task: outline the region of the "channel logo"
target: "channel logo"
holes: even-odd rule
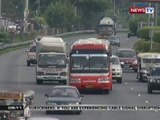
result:
[[[154,12],[154,8],[152,7],[130,7],[130,14],[153,14]]]

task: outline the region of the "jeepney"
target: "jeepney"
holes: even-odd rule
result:
[[[0,120],[25,120],[29,117],[31,116],[31,112],[29,108],[29,104],[30,106],[33,102],[34,94],[35,94],[34,91],[27,91],[23,92],[11,91],[2,90],[4,91],[0,91]]]
[[[147,75],[150,71],[150,69],[151,69],[153,65],[160,64],[160,53],[153,53],[148,52],[144,53],[140,53],[136,56],[138,56],[138,65],[137,78],[140,82],[147,81]]]

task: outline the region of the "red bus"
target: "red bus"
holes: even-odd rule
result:
[[[80,90],[93,89],[97,89],[104,90],[107,94],[112,88],[112,82],[111,63],[110,59],[111,55],[111,47],[110,43],[106,39],[88,38],[86,39],[81,39],[77,41],[72,45],[70,53],[70,70],[69,75],[70,81],[70,85],[77,87]]]

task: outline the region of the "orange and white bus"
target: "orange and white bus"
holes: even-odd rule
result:
[[[112,88],[112,80],[111,63],[110,59],[111,55],[111,47],[110,43],[106,39],[88,38],[86,39],[81,39],[77,41],[72,45],[70,53],[70,71],[69,73],[70,85],[75,86],[80,90],[93,89],[99,89],[104,90],[107,94]]]

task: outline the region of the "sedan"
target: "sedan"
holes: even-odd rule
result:
[[[110,41],[111,45],[115,45],[120,46],[120,40],[118,38],[114,37],[110,37],[108,40]]]
[[[46,98],[47,97],[46,101],[46,105],[77,105],[81,104],[82,98],[77,88],[72,86],[54,86],[50,94],[45,94]],[[53,112],[53,111],[46,110],[46,114]],[[73,111],[76,112],[78,114],[82,113],[80,112],[82,111]]]

